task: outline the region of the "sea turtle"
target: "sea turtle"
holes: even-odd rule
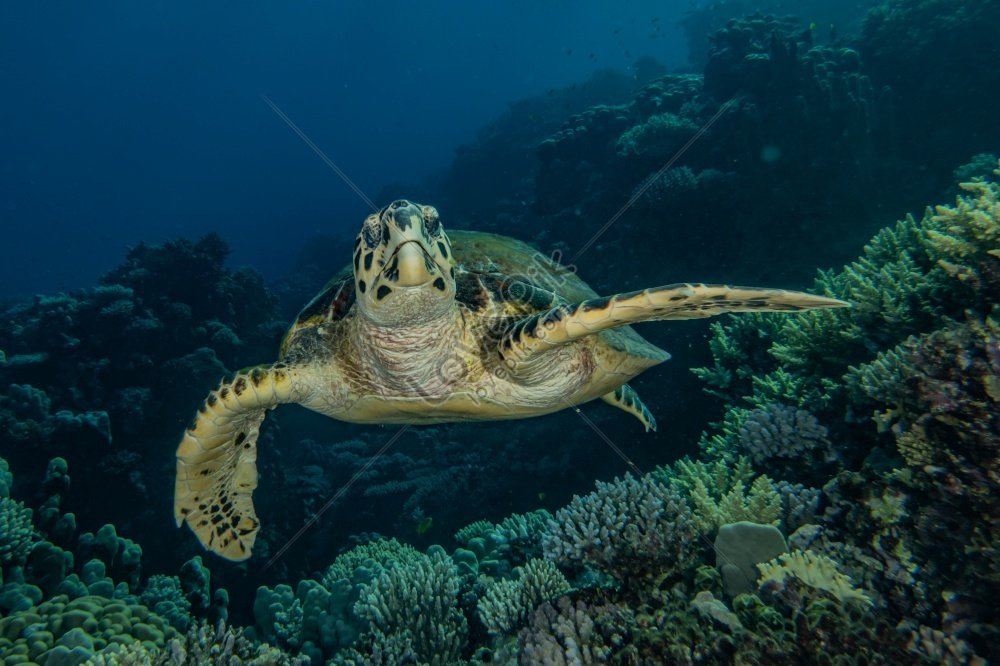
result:
[[[175,518],[178,526],[186,522],[205,547],[232,561],[249,558],[259,525],[250,496],[257,485],[256,442],[266,411],[281,403],[296,403],[333,418],[354,423],[417,424],[520,418],[550,413],[599,398],[636,416],[648,430],[656,427],[652,414],[626,382],[648,368],[669,359],[669,354],[644,340],[627,325],[641,321],[702,318],[728,312],[793,311],[846,306],[843,301],[792,291],[699,284],[675,284],[600,297],[571,270],[517,240],[488,233],[457,231],[446,233],[434,207],[399,200],[365,219],[354,245],[353,263],[336,275],[300,313],[281,343],[279,362],[241,371],[209,394],[176,450]]]

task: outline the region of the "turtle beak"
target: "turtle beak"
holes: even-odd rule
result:
[[[399,276],[394,282],[400,287],[412,287],[421,286],[432,280],[434,276],[428,271],[427,266],[429,259],[418,241],[406,241],[398,247],[395,253],[394,260],[389,262],[391,266],[394,262]]]

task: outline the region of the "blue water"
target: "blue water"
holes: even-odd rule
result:
[[[685,45],[674,25],[688,3],[631,2],[626,4],[590,2],[433,3],[378,2],[296,3],[103,3],[93,8],[71,3],[6,3],[0,8],[3,170],[0,198],[5,240],[0,251],[0,294],[32,294],[88,284],[115,263],[127,246],[218,230],[234,248],[234,259],[277,277],[287,270],[304,240],[314,234],[352,231],[366,206],[307,149],[261,100],[267,95],[372,198],[386,184],[417,181],[447,167],[458,145],[473,140],[477,129],[516,100],[579,81],[601,66],[627,71],[640,56],[653,56],[672,68],[685,64]]]

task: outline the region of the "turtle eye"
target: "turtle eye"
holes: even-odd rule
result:
[[[362,229],[362,236],[367,247],[371,248],[377,245],[381,242],[382,234],[382,226],[380,220],[375,215],[367,217]]]
[[[437,236],[441,229],[441,225],[438,213],[433,207],[425,206],[422,211],[423,215],[425,233],[431,237]]]

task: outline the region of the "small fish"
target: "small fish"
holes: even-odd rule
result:
[[[417,535],[422,535],[431,529],[433,521],[433,517],[425,517],[416,527],[416,531]]]
[[[815,22],[811,22],[809,25],[809,31],[815,31],[817,27],[817,25]]]
[[[538,495],[538,500],[540,501],[544,501],[546,497],[546,493],[544,492],[539,492]]]

